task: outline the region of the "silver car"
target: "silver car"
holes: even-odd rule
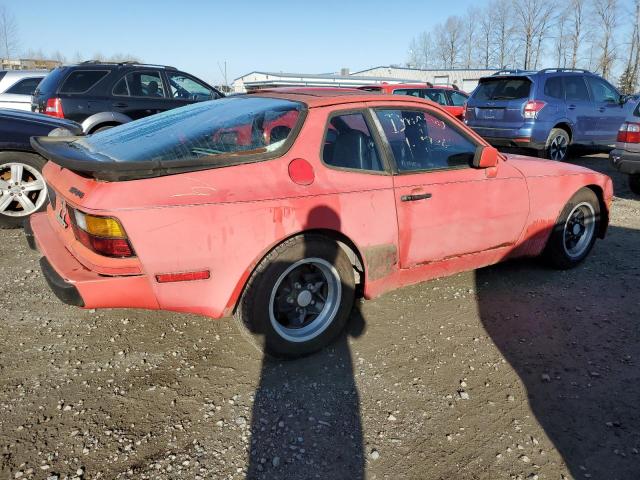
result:
[[[49,72],[45,70],[9,70],[7,71],[0,71],[0,108],[7,108],[31,111],[31,96],[40,82]]]
[[[631,190],[640,196],[640,103],[638,103],[631,114],[627,118],[620,128],[618,134],[615,149],[610,152],[610,159],[614,167],[621,172],[629,175],[629,185]]]

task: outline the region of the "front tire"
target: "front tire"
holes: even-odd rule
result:
[[[21,152],[0,152],[0,228],[19,228],[31,214],[44,210],[47,203],[47,187],[41,172],[47,160],[35,154]]]
[[[600,220],[600,205],[596,194],[588,188],[583,188],[576,193],[565,206],[555,225],[545,250],[545,255],[552,266],[561,269],[570,269],[581,263],[589,254],[595,242]]]
[[[565,130],[558,128],[553,128],[549,134],[544,149],[539,152],[540,157],[557,161],[565,161],[568,157],[568,152],[570,144],[570,136]]]
[[[632,174],[630,175],[629,176],[629,187],[634,194],[639,195],[640,195],[640,174]]]
[[[343,331],[352,308],[355,295],[355,282],[353,266],[342,248],[334,240],[316,235],[302,235],[288,240],[274,249],[259,263],[247,284],[234,315],[240,327],[254,345],[272,356],[293,358],[307,355],[321,349],[330,343]]]

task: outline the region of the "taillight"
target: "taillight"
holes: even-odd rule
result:
[[[628,122],[624,122],[621,126],[618,132],[617,141],[623,143],[640,143],[640,123]]]
[[[525,118],[529,119],[533,119],[537,118],[539,112],[543,109],[546,104],[545,102],[536,100],[530,100],[525,104],[523,114]]]
[[[64,113],[62,105],[60,98],[49,98],[47,101],[44,113],[51,116],[59,118],[64,118]]]
[[[121,258],[134,256],[133,250],[129,242],[127,235],[119,221],[115,218],[111,217],[90,215],[74,209],[70,209],[70,216],[72,225],[76,239],[86,247],[98,254],[110,257],[116,257]]]

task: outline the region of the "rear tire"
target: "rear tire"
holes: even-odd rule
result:
[[[546,247],[544,255],[553,267],[561,269],[570,269],[581,263],[589,254],[595,242],[600,220],[600,205],[596,194],[588,188],[583,188],[576,193],[565,206],[554,227]]]
[[[47,204],[47,189],[41,171],[47,161],[38,155],[24,152],[0,152],[0,228],[4,229],[20,227],[31,214],[44,210]]]
[[[640,174],[631,174],[633,175],[629,175],[629,187],[634,194],[639,195],[640,195]]]
[[[355,295],[355,282],[353,266],[342,248],[333,240],[317,235],[303,235],[287,240],[269,253],[258,265],[248,281],[234,315],[239,326],[254,346],[272,356],[293,358],[307,355],[321,349],[330,343],[343,331],[352,308]]]
[[[567,160],[570,143],[570,135],[563,129],[557,128],[553,128],[549,134],[544,149],[539,152],[539,157],[557,161],[562,161]]]

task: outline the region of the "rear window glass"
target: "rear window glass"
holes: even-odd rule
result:
[[[70,146],[84,151],[90,155],[107,157],[111,160],[121,162],[162,161],[183,161],[188,164],[201,159],[223,166],[248,161],[245,157],[280,151],[297,125],[304,106],[298,102],[269,98],[248,96],[227,98],[204,102],[164,112],[74,141]]]
[[[76,70],[69,75],[64,82],[60,90],[61,93],[83,93],[87,91],[100,81],[104,77],[110,72],[106,70]]]
[[[481,81],[474,93],[475,100],[511,100],[528,98],[530,91],[531,81],[526,78],[498,78]]]
[[[39,84],[37,90],[45,93],[54,92],[58,86],[62,76],[64,75],[65,69],[58,67],[50,72]]]

